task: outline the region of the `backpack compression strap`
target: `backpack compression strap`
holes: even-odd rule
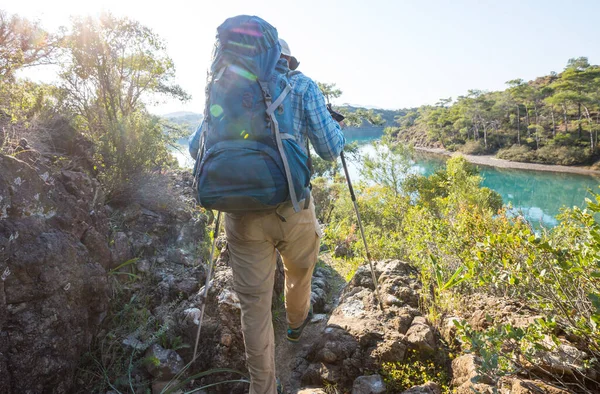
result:
[[[294,187],[288,161],[283,146],[278,122],[274,113],[279,106],[291,90],[291,85],[287,84],[285,88],[277,99],[273,103],[267,84],[258,80],[257,81],[261,88],[267,107],[266,112],[274,128],[277,146],[282,159],[287,180],[290,197],[295,212],[301,211]]]

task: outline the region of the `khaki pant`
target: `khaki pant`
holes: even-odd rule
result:
[[[314,205],[311,200],[309,208],[296,213],[287,205],[270,214],[261,213],[225,214],[225,227],[234,279],[234,287],[239,297],[241,305],[241,321],[246,353],[247,364],[251,379],[250,394],[276,394],[276,381],[274,355],[275,348],[271,309],[271,305],[277,254],[276,249],[280,252],[284,264],[285,280],[285,305],[288,323],[293,328],[299,327],[307,317],[310,305],[311,283],[312,274],[317,260],[321,232],[316,218]],[[285,221],[281,220],[280,216],[284,217]]]

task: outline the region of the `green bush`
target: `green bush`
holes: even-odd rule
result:
[[[469,140],[463,145],[459,148],[460,152],[470,155],[482,155],[487,153],[487,151],[482,141],[480,140],[475,141],[471,140]]]
[[[537,158],[536,162],[551,164],[566,165],[589,164],[592,158],[589,148],[574,146],[556,146],[548,145],[542,147],[536,151]]]
[[[534,150],[525,145],[514,145],[507,149],[503,149],[498,152],[497,157],[502,159],[515,161],[559,165],[569,165],[586,164],[591,162],[592,158],[589,148],[582,146],[565,146],[557,144],[549,144]]]
[[[509,148],[502,149],[498,151],[497,156],[498,158],[506,160],[522,162],[535,162],[535,153],[528,146],[524,145],[518,145],[514,144]]]

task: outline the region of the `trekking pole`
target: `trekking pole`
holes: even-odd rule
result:
[[[214,265],[215,265],[213,261],[214,253],[219,232],[221,213],[221,211],[218,211],[213,238],[213,240],[210,254],[208,271],[204,288],[204,292],[202,298],[202,304],[198,328],[196,338],[193,357],[192,362],[196,360],[199,341],[205,308],[207,300],[208,292],[211,280],[212,273]]]
[[[381,310],[383,312],[384,310],[382,301],[379,295],[378,283],[371,256],[368,247],[359,211],[356,199],[346,163],[345,158],[343,150],[340,155],[349,189],[356,214],[359,227],[362,238],[364,243],[366,254],[367,259],[369,264],[375,288],[375,294]]]

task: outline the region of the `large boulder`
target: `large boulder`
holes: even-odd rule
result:
[[[377,378],[371,377],[356,381],[358,377],[370,371],[378,371],[383,362],[395,362],[404,360],[409,346],[429,352],[436,348],[435,337],[431,328],[416,308],[420,286],[414,270],[409,264],[396,260],[376,262],[375,268],[379,281],[379,293],[382,300],[393,299],[393,302],[384,302],[384,311],[380,309],[376,296],[371,272],[368,266],[359,267],[353,278],[344,289],[337,306],[333,311],[323,332],[305,349],[299,350],[291,380],[299,380],[298,386],[322,386],[326,384],[335,384],[341,390],[351,390],[353,386],[362,387],[361,380],[370,381]]]
[[[69,392],[81,354],[88,350],[93,337],[107,313],[108,299],[106,268],[110,265],[111,259],[106,237],[108,230],[107,220],[103,207],[104,202],[98,182],[76,167],[63,171],[47,164],[48,160],[32,151],[29,156],[36,159],[28,162],[0,154],[0,272],[2,276],[0,296],[0,374],[0,392],[44,392],[50,389],[56,393]]]

